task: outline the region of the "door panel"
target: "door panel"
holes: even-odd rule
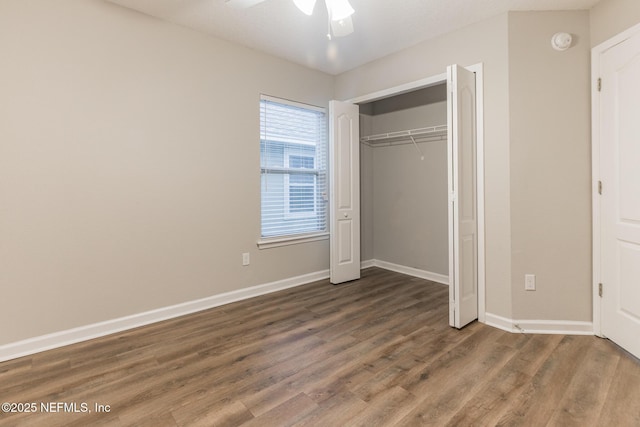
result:
[[[477,222],[476,119],[476,103],[475,74],[457,65],[448,67],[448,125],[449,131],[448,142],[449,200],[449,236],[450,246],[449,250],[450,314],[450,325],[460,328],[478,318],[477,233]]]
[[[354,173],[352,159],[352,153],[353,149],[352,138],[353,124],[351,116],[343,114],[337,117],[337,136],[339,141],[343,141],[338,146],[338,155],[336,159],[338,176],[337,186],[338,192],[338,207],[342,210],[349,210],[353,208],[353,177]]]
[[[474,299],[476,295],[475,266],[474,262],[467,262],[462,265],[461,278],[461,282],[462,287],[460,295],[464,305],[469,299]],[[461,258],[467,260],[474,260],[474,253],[476,245],[473,235],[469,234],[461,239],[462,251]]]
[[[619,302],[620,304],[619,311],[630,317],[633,320],[638,321],[640,318],[640,304],[636,303],[640,300],[640,286],[636,285],[640,277],[640,246],[624,242],[620,242],[619,247],[620,295]],[[637,338],[640,339],[640,334]]]
[[[600,201],[601,280],[603,287],[601,310],[601,333],[640,358],[640,166],[640,97],[640,33],[603,52],[600,58],[602,85],[600,96],[600,167],[603,189]]]
[[[330,172],[331,176],[330,207],[330,282],[336,284],[360,278],[360,226],[359,139],[359,106],[352,104],[335,101],[330,101]]]
[[[619,204],[620,208],[620,219],[625,222],[640,224],[640,199],[637,195],[639,190],[640,176],[639,164],[640,156],[640,144],[638,140],[640,133],[640,122],[637,109],[637,97],[640,93],[638,82],[640,78],[640,55],[635,55],[633,59],[619,69],[617,77],[619,87],[626,90],[618,90],[619,102],[619,148],[620,174],[619,178],[620,188]]]
[[[339,265],[350,263],[353,261],[353,247],[352,243],[353,237],[353,227],[352,220],[342,220],[338,221],[339,233],[340,236],[347,237],[340,240],[338,257],[338,261]]]

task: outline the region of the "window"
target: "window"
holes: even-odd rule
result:
[[[308,174],[304,172],[285,174],[285,218],[292,218],[309,217],[317,215],[316,203],[317,199],[316,188],[317,179],[315,175]],[[290,154],[289,150],[285,149],[285,167],[292,171],[304,169],[313,171],[315,162],[315,157],[311,155]]]
[[[260,136],[261,190],[261,238],[272,238],[293,237],[327,232],[327,142],[326,115],[324,109],[266,96],[262,96],[260,102]]]

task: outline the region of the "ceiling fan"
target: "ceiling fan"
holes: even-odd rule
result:
[[[334,37],[342,37],[353,33],[353,24],[351,15],[355,12],[348,0],[324,0],[327,9],[329,22],[327,37],[330,41]],[[304,13],[310,16],[314,11],[316,0],[293,0],[294,4]],[[266,0],[224,0],[228,5],[240,8],[248,8]]]

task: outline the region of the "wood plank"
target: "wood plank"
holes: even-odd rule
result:
[[[404,386],[416,396],[420,396],[421,400],[416,406],[398,425],[440,425],[454,417],[460,408],[465,405],[470,398],[477,393],[487,379],[494,377],[515,354],[515,350],[505,346],[496,345],[495,340],[504,332],[495,330],[483,330],[466,339],[424,367],[424,369],[411,378]],[[457,366],[455,375],[448,367]]]
[[[211,399],[202,399],[197,403],[184,406],[171,412],[179,426],[206,427],[213,426],[228,427],[237,426],[253,419],[253,415],[240,401],[224,398],[216,402],[212,400],[216,398],[211,395]]]
[[[385,390],[384,392],[377,395],[368,403],[368,407],[354,418],[349,421],[350,424],[356,426],[378,426],[397,425],[397,422],[403,418],[414,406],[417,400],[416,396],[399,386],[395,386]]]
[[[640,382],[640,361],[617,347],[608,342],[607,347],[615,347],[609,352],[619,356],[619,361],[615,371],[604,403],[595,425],[602,426],[640,426]]]
[[[511,407],[499,421],[499,424],[510,425],[521,425],[526,422],[532,425],[546,425],[557,410],[562,410],[560,403],[569,385],[575,376],[579,374],[587,356],[589,348],[596,338],[581,336],[565,336],[556,348],[549,356],[537,371],[528,385],[519,395],[516,404]]]
[[[570,383],[564,396],[550,421],[551,425],[574,426],[581,426],[591,422],[599,416],[603,406],[616,369],[619,363],[619,357],[611,355],[609,345],[603,340],[593,340],[585,359],[583,366],[584,373],[580,375],[575,375]]]
[[[294,424],[318,407],[317,403],[304,393],[300,393],[292,398],[259,416],[243,424],[243,426],[252,427],[280,427]]]
[[[303,418],[293,425],[297,427],[308,426],[339,426],[354,425],[351,421],[355,416],[366,409],[368,405],[349,391],[341,391],[334,394],[327,399],[318,403],[318,407],[314,410],[310,412]]]
[[[562,336],[548,335],[540,335],[534,336],[519,334],[507,334],[496,341],[502,344],[516,344],[511,347],[519,350],[497,374],[492,377],[483,377],[481,386],[469,401],[457,411],[456,415],[449,421],[448,425],[496,425],[505,412],[515,405],[525,387],[531,382],[532,377],[560,342]]]

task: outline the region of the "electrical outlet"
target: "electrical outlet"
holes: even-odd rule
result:
[[[250,263],[250,253],[243,253],[242,256],[242,265],[244,266],[248,266]]]
[[[536,279],[534,274],[525,274],[525,290],[530,291],[535,291],[536,289]]]

